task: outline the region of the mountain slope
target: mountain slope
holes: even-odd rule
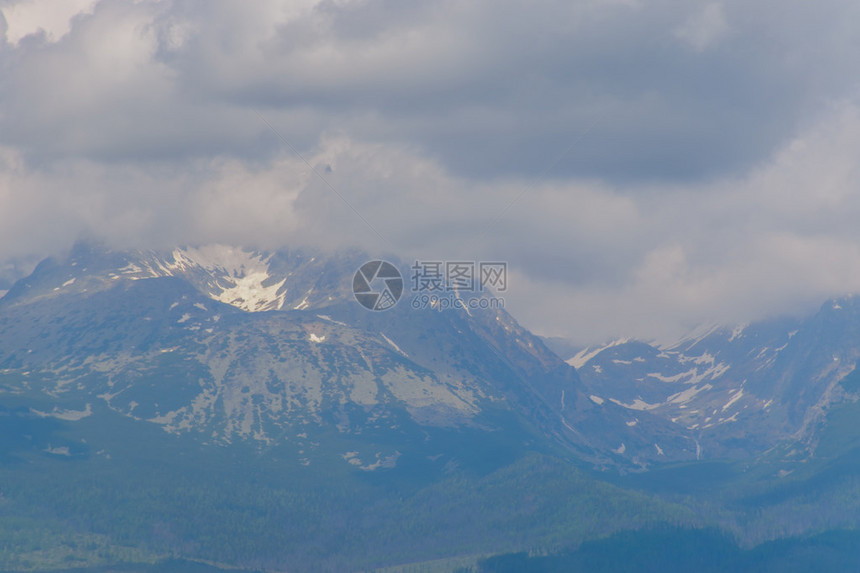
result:
[[[756,456],[785,441],[802,442],[804,451],[814,447],[816,430],[830,408],[857,400],[857,389],[848,390],[839,382],[855,370],[860,353],[860,305],[854,296],[827,301],[815,315],[802,319],[787,318],[734,327],[711,327],[671,345],[657,346],[637,341],[620,341],[602,348],[582,351],[568,362],[578,366],[585,387],[604,402],[625,408],[634,419],[646,412],[671,422],[679,435],[684,435],[697,443],[696,458],[742,458]]]
[[[170,555],[254,568],[345,571],[412,561],[561,543],[655,522],[696,521],[684,508],[600,482],[569,464],[630,464],[601,444],[615,439],[582,431],[597,408],[582,392],[577,374],[502,310],[420,311],[405,303],[385,312],[368,312],[351,297],[350,280],[364,260],[360,254],[313,256],[291,252],[264,253],[226,248],[177,249],[169,252],[114,252],[80,244],[67,259],[45,261],[0,300],[0,473],[0,527],[13,542],[0,555],[4,567],[57,566],[155,560]],[[607,417],[602,424],[626,425]]]
[[[353,299],[352,275],[367,259],[360,253],[263,252],[216,246],[155,251],[115,251],[79,244],[67,258],[45,261],[0,299],[0,539],[0,567],[17,570],[129,562],[154,563],[171,556],[245,568],[349,571],[436,559],[475,564],[481,556],[512,551],[552,551],[633,527],[719,525],[746,546],[783,535],[856,526],[857,410],[859,321],[854,298],[831,301],[810,319],[769,321],[740,328],[713,328],[664,348],[630,340],[583,352],[566,364],[502,309],[414,309],[406,297],[386,312],[370,312]]]
[[[201,431],[216,443],[248,438],[265,443],[279,442],[326,426],[345,434],[397,426],[405,419],[430,427],[495,426],[483,419],[504,411],[519,420],[524,436],[534,434],[599,467],[640,465],[661,456],[658,450],[626,456],[624,442],[637,442],[640,428],[632,428],[622,407],[608,413],[585,394],[576,372],[501,309],[416,310],[405,300],[388,312],[368,312],[352,299],[351,276],[364,260],[359,253],[316,256],[286,251],[263,253],[220,246],[154,251],[115,252],[79,244],[65,261],[45,260],[30,277],[18,282],[0,302],[0,365],[10,376],[30,372],[26,390],[64,401],[60,410],[87,412],[97,401],[122,414],[162,425],[167,432]],[[670,425],[657,417],[643,417],[642,424],[673,444]]]

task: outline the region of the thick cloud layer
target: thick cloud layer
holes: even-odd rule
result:
[[[84,0],[65,3],[0,0],[0,249],[0,261],[18,261],[60,250],[80,236],[97,236],[119,246],[220,242],[266,247],[301,244],[335,248],[348,245],[410,257],[508,260],[512,274],[507,307],[530,327],[585,343],[617,335],[670,337],[703,320],[744,320],[801,309],[827,295],[860,290],[859,177],[860,110],[856,64],[860,55],[859,6],[849,0],[713,2],[584,0],[577,2],[447,2],[268,0],[249,5],[225,0]]]

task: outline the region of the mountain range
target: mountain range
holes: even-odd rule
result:
[[[836,502],[853,491],[859,434],[849,427],[860,397],[860,376],[853,374],[860,354],[860,307],[852,296],[828,301],[814,317],[776,319],[738,327],[709,327],[668,346],[623,339],[563,358],[501,308],[414,308],[408,292],[389,310],[369,311],[355,299],[353,277],[372,258],[360,252],[261,251],[216,245],[122,252],[81,242],[64,257],[46,259],[0,298],[0,474],[3,478],[0,520],[0,563],[10,570],[159,563],[179,558],[184,567],[240,567],[273,570],[361,570],[432,560],[442,570],[479,566],[479,559],[510,550],[552,551],[617,532],[661,525],[722,528],[745,544],[855,525],[856,502]],[[809,495],[831,509],[814,516]],[[407,278],[410,264],[390,258]]]
[[[728,327],[713,325],[669,345],[655,345],[633,340],[616,340],[602,347],[583,349],[567,361],[577,368],[590,399],[607,408],[621,407],[631,413],[630,424],[637,424],[641,413],[648,413],[672,422],[679,433],[695,444],[695,459],[746,458],[758,456],[781,444],[791,442],[798,448],[793,457],[814,455],[819,432],[830,410],[858,401],[857,386],[850,383],[860,357],[860,306],[856,297],[850,296],[829,300],[814,315],[803,318],[782,318]],[[653,447],[672,459],[688,453],[689,448],[677,453],[656,442]]]

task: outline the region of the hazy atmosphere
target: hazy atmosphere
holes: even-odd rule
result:
[[[0,1],[0,270],[65,250],[78,238],[97,238],[117,247],[157,247],[215,242],[259,248],[360,246],[373,256],[509,261],[508,311],[533,331],[589,344],[615,336],[671,337],[703,321],[742,321],[814,307],[829,295],[860,290],[860,75],[860,4],[846,0],[726,2],[587,0],[576,2],[309,0],[239,2],[202,0]]]

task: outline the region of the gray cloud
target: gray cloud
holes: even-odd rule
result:
[[[127,2],[106,0],[97,5],[93,15],[78,18],[70,33],[54,44],[24,39],[17,50],[6,49],[4,143],[22,146],[34,155],[82,154],[101,159],[177,158],[218,153],[254,157],[273,143],[247,110],[266,109],[299,146],[308,150],[323,131],[342,130],[356,138],[417,145],[453,172],[475,178],[543,174],[555,157],[588,129],[588,135],[554,166],[551,175],[600,177],[617,181],[695,179],[748,168],[768,155],[827,99],[847,96],[854,87],[849,54],[857,51],[858,38],[843,24],[857,16],[853,3],[834,0],[817,5],[812,14],[804,2],[653,2],[549,2],[537,7],[521,2],[408,3],[379,0],[357,3],[262,3],[254,10],[221,1]]]
[[[25,22],[18,2],[0,2],[9,19],[7,41],[0,46],[0,261],[59,250],[83,234],[97,235],[119,246],[222,242],[268,247],[301,244],[330,247],[357,246],[407,257],[505,259],[515,271],[509,307],[532,328],[586,342],[620,334],[671,336],[701,320],[741,320],[799,308],[827,294],[860,289],[857,174],[860,129],[854,61],[860,39],[852,26],[860,7],[846,0],[774,2],[587,1],[579,2],[332,2],[267,0],[249,8],[235,2],[102,0],[68,22],[46,19],[49,30],[36,34],[40,2],[30,0]],[[385,238],[381,241],[330,188],[329,183]],[[292,145],[326,178],[324,182],[292,151]]]

